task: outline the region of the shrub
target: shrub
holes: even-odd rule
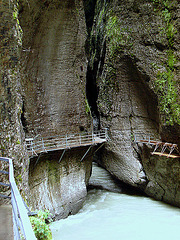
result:
[[[50,240],[52,239],[52,235],[51,231],[49,227],[46,223],[46,221],[51,214],[50,215],[49,211],[45,210],[46,211],[39,211],[36,217],[30,217],[30,219],[35,235],[38,240]]]

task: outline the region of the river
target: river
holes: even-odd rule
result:
[[[93,189],[88,192],[87,199],[82,209],[75,215],[69,216],[68,218],[52,223],[51,228],[54,240],[114,240],[118,239],[127,240],[180,240],[180,211],[179,209],[143,196],[130,195],[110,192],[109,191]]]

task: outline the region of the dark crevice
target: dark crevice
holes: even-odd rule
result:
[[[89,61],[87,69],[86,82],[86,96],[91,110],[93,121],[93,126],[94,130],[96,130],[100,129],[100,116],[97,103],[99,91],[97,83],[97,78],[101,75],[103,70],[104,62],[106,51],[106,43],[104,40],[105,25],[100,28],[99,30],[95,31],[92,32],[92,29],[94,21],[94,17],[96,5],[97,0],[84,0],[84,4],[86,21],[88,36],[86,43],[86,50],[87,56]],[[91,57],[94,56],[93,58]]]
[[[159,42],[156,42],[154,43],[156,47],[159,51],[163,51],[168,48],[168,46],[163,44]]]
[[[21,120],[23,128],[23,129],[25,132],[26,134],[28,132],[27,127],[27,122],[25,116],[25,112],[24,101],[23,103],[21,116]]]
[[[94,130],[98,130],[100,126],[99,118],[99,114],[97,105],[98,91],[99,93],[98,88],[96,82],[96,77],[98,65],[98,62],[95,62],[93,70],[88,64],[87,70],[86,83],[86,94],[89,105],[90,106],[93,119],[93,124]]]
[[[98,57],[95,58],[92,65],[90,65],[90,59],[88,59],[89,61],[87,69],[86,78],[86,96],[90,107],[93,120],[93,126],[94,130],[98,130],[100,128],[99,115],[97,104],[98,94],[99,92],[96,81],[98,68],[100,58],[98,53]],[[95,12],[96,0],[84,0],[84,6],[85,12],[86,24],[88,35],[88,37],[86,43],[86,52],[89,57],[90,58],[92,50],[97,49],[97,46],[95,42],[92,38],[90,41],[90,37],[93,24],[94,16]],[[99,50],[95,51],[100,53],[100,49],[98,49]]]
[[[106,50],[106,45],[104,41],[104,44],[102,48],[101,54],[98,54],[97,55],[96,60],[94,60],[92,68],[89,63],[87,68],[86,83],[86,94],[89,105],[90,106],[93,119],[93,124],[94,130],[99,130],[100,128],[100,115],[98,109],[97,102],[98,98],[99,90],[97,83],[97,77],[102,74]],[[100,53],[100,51],[98,52]]]
[[[96,2],[98,0],[83,0],[85,12],[86,23],[87,29],[88,34],[90,34],[92,28],[94,17]]]

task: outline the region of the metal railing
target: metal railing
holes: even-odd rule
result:
[[[153,154],[157,155],[169,157],[176,158],[180,158],[180,154],[178,149],[178,145],[173,143],[163,142],[160,140],[155,140],[153,139],[149,136],[144,135],[140,134],[142,135],[136,135],[135,138],[134,142],[137,143],[139,143],[146,144],[154,146],[154,148],[153,152],[150,154],[155,155]],[[172,155],[173,151],[177,152],[174,155],[173,153]]]
[[[28,212],[25,206],[22,198],[15,182],[14,175],[12,159],[8,158],[0,157],[0,161],[5,161],[9,163],[9,180],[10,184],[9,185],[11,189],[11,200],[12,208],[13,222],[14,240],[18,240],[22,239],[29,240],[36,240],[35,234],[34,233],[28,216]],[[8,172],[4,173],[7,174],[7,173]],[[5,194],[4,197],[6,197]]]
[[[58,136],[39,137],[35,138],[30,138],[26,139],[26,143],[27,149],[30,155],[36,155],[39,153],[57,150],[70,148],[77,147],[81,146],[92,145],[105,142],[107,138],[107,129],[103,129],[105,130],[101,130],[89,133],[67,134],[63,136],[58,135]]]

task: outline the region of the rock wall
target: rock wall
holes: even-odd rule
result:
[[[122,193],[123,191],[124,185],[118,181],[116,180],[118,179],[113,178],[111,174],[105,169],[99,166],[97,163],[93,162],[92,167],[92,172],[91,177],[90,177],[88,186],[90,189],[93,188],[103,189],[109,191],[113,192]]]
[[[87,131],[91,130],[91,120],[85,93],[87,61],[85,51],[86,29],[83,2],[78,0],[66,0],[62,1],[54,0],[48,0],[46,1],[21,1],[19,9],[19,16],[20,22],[23,32],[23,40],[21,58],[21,66],[23,94],[23,106],[22,121],[26,137],[34,137],[38,135],[45,136],[57,135]],[[41,156],[36,166],[36,160],[30,159],[29,183],[30,187],[30,205],[35,209],[49,209],[53,214],[56,219],[63,218],[75,213],[80,209],[87,193],[86,186],[91,172],[92,156],[92,152],[90,157],[81,163],[80,160],[87,149],[68,150],[63,157],[63,161],[59,164],[58,163],[62,153],[58,152]]]
[[[41,3],[38,1],[25,2],[21,5],[20,14],[20,22],[24,33],[23,38],[22,62],[24,75],[23,86],[24,91],[23,98],[24,102],[23,111],[23,122],[26,135],[33,136],[37,134],[45,135],[50,134],[63,134],[67,132],[76,132],[89,129],[91,125],[89,116],[86,111],[87,105],[85,90],[85,80],[87,65],[87,61],[85,53],[86,28],[85,23],[85,19],[83,5],[82,1],[67,0],[69,1],[44,1],[47,3]]]
[[[30,200],[31,206],[35,209],[48,209],[52,213],[54,218],[57,219],[65,218],[69,215],[77,213],[85,200],[87,193],[87,185],[90,177],[92,161],[92,157],[93,149],[91,149],[89,153],[82,162],[81,159],[88,148],[84,147],[83,148],[71,149],[65,152],[60,163],[59,160],[63,152],[59,151],[44,155],[37,161],[37,159],[31,160],[29,176],[30,196]]]
[[[1,57],[0,62],[0,156],[12,158],[14,166],[16,179],[19,188],[22,192],[23,196],[27,193],[28,187],[27,183],[28,181],[28,158],[26,154],[26,149],[24,143],[24,134],[21,122],[22,107],[21,86],[20,77],[19,62],[19,58],[21,46],[22,40],[21,42],[22,31],[17,18],[18,10],[17,1],[13,0],[11,1],[1,0],[0,17],[0,39],[1,43],[0,48],[0,53]],[[8,165],[0,161],[0,169],[8,171]],[[8,179],[4,179],[3,173],[1,174],[0,179],[1,182],[9,182]],[[7,191],[7,189],[1,187],[0,191]],[[7,194],[10,194],[9,190]]]
[[[179,159],[164,158],[150,155],[152,148],[146,145],[132,143],[136,135],[148,135],[152,138],[174,143],[180,143],[179,124],[179,64],[179,11],[180,7],[178,1],[165,1],[127,0],[122,1],[98,0],[74,0],[62,1],[56,0],[32,1],[20,0],[18,6],[18,1],[14,0],[8,1],[3,0],[1,14],[1,64],[0,102],[1,156],[12,157],[14,161],[16,178],[21,189],[28,190],[28,175],[29,173],[30,197],[31,204],[35,208],[49,208],[58,219],[78,211],[86,195],[86,187],[91,171],[91,165],[93,149],[86,162],[80,163],[80,158],[86,149],[68,152],[61,163],[57,163],[61,153],[44,156],[37,162],[31,159],[29,172],[28,157],[24,143],[24,138],[40,135],[61,134],[68,132],[86,131],[92,127],[89,111],[89,104],[92,113],[94,128],[108,127],[109,141],[97,156],[99,163],[103,166],[115,177],[125,183],[142,190],[150,196],[180,207],[180,168]]]
[[[141,189],[151,196],[159,200],[162,200],[175,205],[180,206],[180,199],[179,194],[180,188],[180,168],[179,159],[175,159],[153,156],[149,153],[154,150],[149,146],[145,146],[138,144],[133,144],[135,137],[149,136],[153,139],[158,139],[179,144],[179,118],[175,119],[179,114],[179,98],[178,94],[179,80],[179,67],[178,63],[179,57],[179,30],[173,32],[171,38],[167,33],[171,22],[171,27],[179,29],[178,21],[179,17],[179,4],[176,0],[173,3],[168,1],[169,6],[167,7],[149,1],[134,1],[130,0],[122,1],[111,1],[105,0],[96,2],[94,19],[88,41],[90,46],[88,53],[89,59],[89,64],[88,68],[89,72],[92,76],[87,79],[94,81],[95,88],[97,93],[96,106],[89,101],[92,111],[97,112],[96,117],[100,117],[100,127],[108,127],[109,131],[109,140],[99,157],[98,162],[103,166],[113,175],[120,180],[130,185]],[[163,11],[167,11],[172,18],[167,21]],[[176,59],[176,64],[170,66],[169,62],[169,58]],[[177,107],[177,111],[171,119],[174,110],[169,110],[172,106]],[[174,92],[164,83],[169,83],[174,86]],[[166,95],[169,90],[169,95],[176,96],[174,100],[170,99]],[[173,78],[172,82],[167,76],[169,72]],[[169,52],[174,53],[168,56]],[[170,118],[172,122],[168,121]],[[87,98],[90,99],[91,95]]]

